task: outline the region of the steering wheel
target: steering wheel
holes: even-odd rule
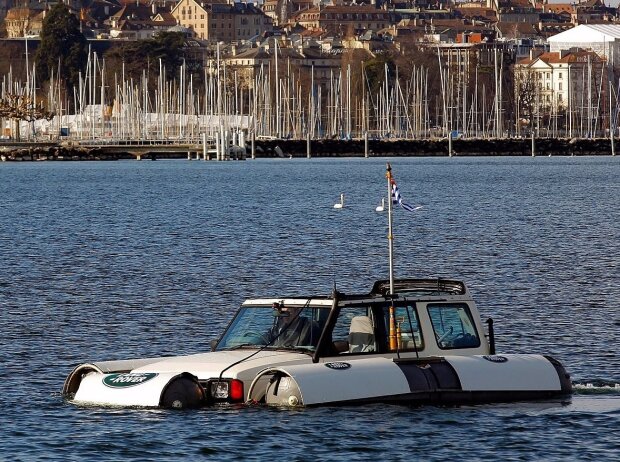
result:
[[[475,346],[475,337],[471,334],[464,332],[454,337],[452,341],[453,346],[461,347],[462,348],[467,348]]]
[[[454,330],[452,326],[450,326],[449,330],[447,330],[444,334],[440,336],[436,335],[437,339],[437,343],[441,348],[449,346],[447,341],[444,340],[446,340],[452,335]]]
[[[242,336],[243,337],[248,337],[252,336],[253,337],[257,337],[267,345],[270,341],[266,334],[265,333],[261,333],[257,331],[250,330],[245,332]]]

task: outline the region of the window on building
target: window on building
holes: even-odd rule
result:
[[[551,76],[550,72],[548,72],[547,71],[546,76],[547,79],[551,78]]]
[[[563,73],[560,72],[558,76],[559,79],[563,79]]]
[[[563,98],[562,94],[558,94],[558,101],[561,102],[563,101]]]
[[[550,82],[546,82],[546,89],[549,90],[550,90]]]
[[[559,82],[558,88],[560,91],[564,89],[563,88],[562,82]]]

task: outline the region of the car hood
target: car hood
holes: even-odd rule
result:
[[[257,372],[268,367],[307,363],[313,362],[311,356],[303,353],[293,352],[266,350],[256,353],[256,350],[240,349],[238,350],[203,353],[185,356],[170,357],[153,359],[153,361],[132,369],[132,372],[154,372],[158,373],[169,372],[188,372],[201,379],[217,377],[224,371],[222,377],[248,379]]]

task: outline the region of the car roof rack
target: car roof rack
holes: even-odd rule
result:
[[[438,278],[433,279],[398,279],[394,280],[394,293],[402,296],[410,295],[414,296],[429,295],[465,295],[467,291],[465,284],[461,281]],[[387,280],[380,280],[375,282],[370,293],[372,295],[390,296],[390,282]]]

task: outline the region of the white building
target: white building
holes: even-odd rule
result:
[[[612,24],[583,24],[548,38],[551,52],[558,52],[575,48],[579,48],[593,51],[603,58],[609,57],[612,64],[616,65],[620,64],[620,25]]]
[[[599,103],[608,101],[608,86],[605,61],[592,51],[575,50],[571,51],[549,52],[518,61],[514,66],[515,76],[515,98],[517,102],[517,117],[539,128],[544,125],[543,120],[552,120],[556,127],[564,130],[571,136],[578,132],[580,136],[590,136],[604,128],[608,106]],[[528,121],[531,116],[536,122]]]

